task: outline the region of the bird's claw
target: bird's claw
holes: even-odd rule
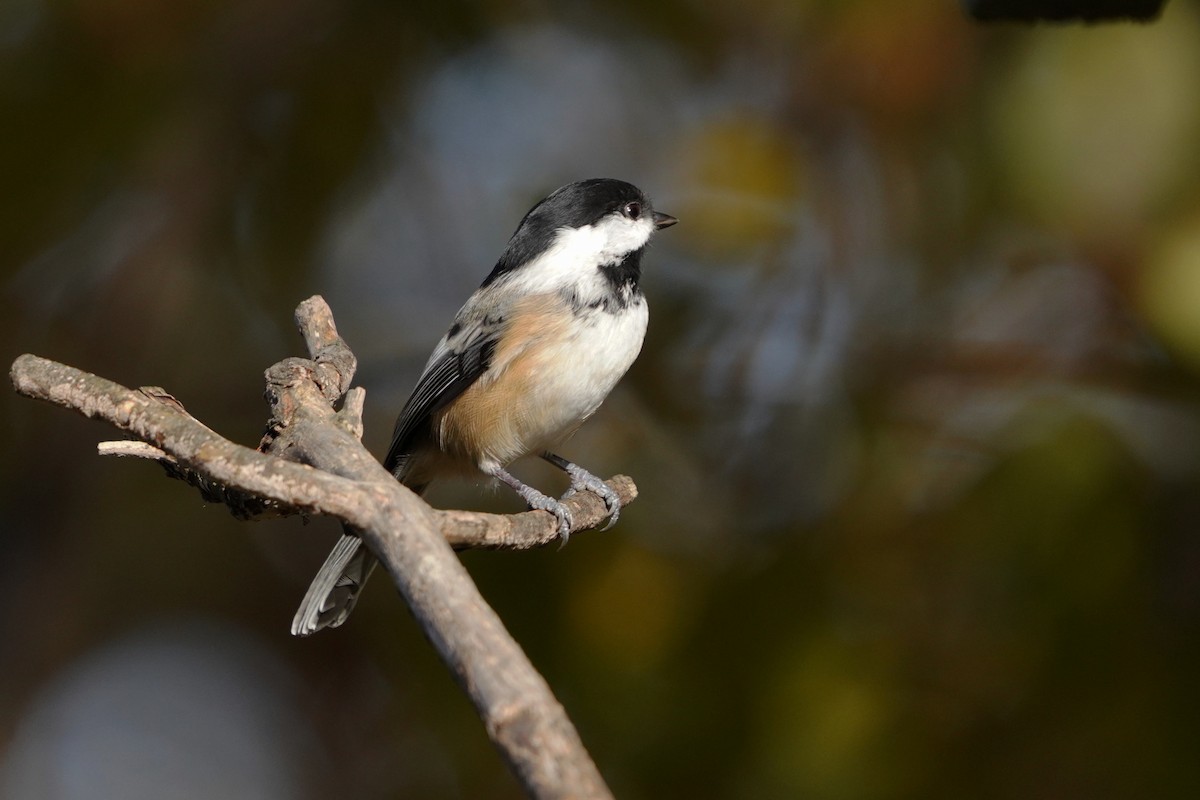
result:
[[[525,498],[531,509],[546,511],[554,515],[558,522],[558,534],[564,545],[568,541],[573,524],[573,517],[569,509],[561,502],[542,494],[538,493],[536,497],[532,495]]]
[[[604,501],[608,515],[608,522],[600,531],[605,531],[613,527],[619,519],[621,503],[619,494],[599,478],[574,465],[574,469],[568,471],[571,479],[571,484],[567,491],[563,494],[561,499],[565,500],[580,491],[589,491],[597,495]]]

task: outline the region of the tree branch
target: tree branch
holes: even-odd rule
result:
[[[317,296],[298,307],[296,317],[313,359],[285,359],[267,370],[267,395],[273,413],[259,452],[230,442],[199,423],[161,389],[134,391],[104,379],[30,354],[17,358],[10,373],[17,392],[79,411],[86,416],[106,420],[157,450],[105,442],[101,451],[153,458],[200,489],[241,499],[230,507],[249,515],[300,513],[334,516],[355,529],[381,561],[423,629],[474,704],[495,744],[531,798],[605,798],[612,797],[561,705],[481,595],[450,547],[527,548],[556,540],[556,518],[542,511],[505,516],[434,510],[398,482],[360,445],[362,390],[347,391],[355,369],[354,355],[337,334],[328,306]],[[591,493],[580,493],[568,500],[578,528],[594,525],[606,516],[603,500]],[[619,477],[609,482],[626,504],[637,495],[630,479]],[[345,395],[344,407],[336,412],[332,404]]]
[[[547,525],[543,512],[532,511],[504,515],[462,510],[444,510],[432,509],[445,539],[454,549],[525,550],[548,545],[560,538],[556,524]],[[139,441],[118,440],[99,442],[97,454],[148,459],[161,463],[170,475],[198,488],[206,501],[226,504],[238,519],[272,519],[304,512],[214,485],[197,472],[181,467],[172,456],[149,444]],[[592,529],[608,518],[609,513],[602,499],[590,492],[575,494],[565,502],[573,517],[573,533]],[[618,474],[605,483],[617,493],[622,507],[628,506],[638,495],[637,487],[629,477]]]

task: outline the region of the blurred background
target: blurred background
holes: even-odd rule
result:
[[[978,26],[951,0],[498,3],[269,0],[6,2],[0,4],[0,341],[6,363],[29,351],[132,385],[160,384],[224,436],[254,446],[266,417],[261,371],[303,348],[290,319],[299,300],[322,293],[360,361],[369,447],[383,454],[393,421],[432,346],[533,202],[570,180],[606,175],[633,181],[682,222],[657,238],[645,266],[652,321],[642,358],[603,409],[562,452],[600,474],[629,473],[642,493],[615,529],[534,553],[464,553],[479,586],[562,700],[618,798],[1200,797],[1200,3],[1174,0],[1152,25]],[[287,634],[292,613],[338,531],[329,520],[239,523],[149,462],[98,459],[94,445],[113,429],[1,392],[0,798],[519,798],[472,710],[385,580],[374,580],[347,626],[302,641]],[[435,506],[518,510],[511,494],[461,483],[436,487]],[[525,478],[557,490],[562,476],[529,464]]]

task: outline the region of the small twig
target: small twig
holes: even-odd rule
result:
[[[275,519],[298,515],[305,516],[303,510],[266,499],[214,482],[195,470],[182,466],[173,456],[154,446],[144,442],[131,440],[114,440],[99,442],[96,449],[101,456],[135,457],[156,461],[162,466],[167,476],[184,482],[196,488],[205,501],[225,505],[234,517],[243,521]]]
[[[160,449],[143,442],[128,440],[116,440],[99,442],[96,449],[101,456],[110,455],[142,458],[175,463],[172,457]]]
[[[365,390],[360,387],[354,387],[346,394],[342,408],[337,415],[338,422],[349,431],[360,442],[365,431],[362,417],[365,403]]]
[[[338,334],[330,311],[324,300],[317,295],[302,302],[295,311],[295,322],[303,337],[315,368],[313,378],[330,404],[337,402],[348,391],[357,368],[357,359],[346,343]]]

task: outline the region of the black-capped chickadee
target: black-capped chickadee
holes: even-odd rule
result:
[[[460,310],[446,334],[438,342],[398,419],[384,465],[404,484],[420,495],[436,477],[482,472],[512,487],[531,508],[549,511],[558,519],[560,535],[565,542],[573,520],[566,506],[515,478],[504,467],[518,458],[535,453],[570,476],[570,487],[562,499],[586,489],[604,498],[614,524],[620,512],[619,498],[601,479],[550,451],[593,414],[639,354],[648,322],[647,305],[639,284],[642,257],[653,232],[677,223],[676,218],[653,210],[649,199],[632,184],[612,179],[591,179],[563,186],[527,212],[491,273]],[[303,635],[344,623],[376,561],[357,536],[346,534],[340,539],[311,584],[293,621],[292,634]]]

